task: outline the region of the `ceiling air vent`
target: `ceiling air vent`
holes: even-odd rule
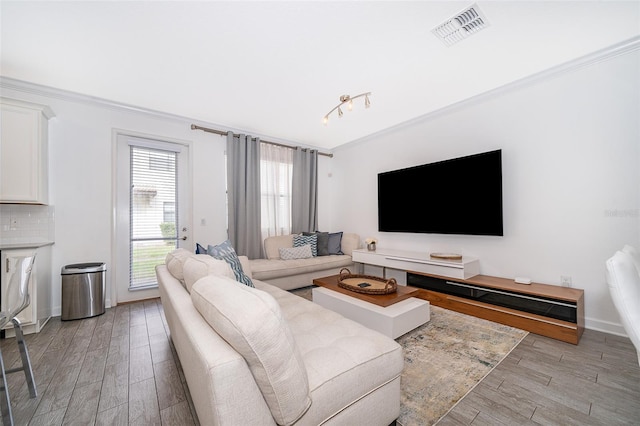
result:
[[[448,46],[452,45],[489,26],[489,23],[484,15],[475,3],[453,16],[443,23],[434,28],[432,32]]]

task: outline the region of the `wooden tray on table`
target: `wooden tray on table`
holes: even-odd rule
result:
[[[381,295],[395,293],[397,290],[397,282],[394,278],[386,279],[379,277],[369,275],[357,274],[352,274],[346,267],[341,269],[338,279],[338,286],[351,291],[359,293],[377,295]]]

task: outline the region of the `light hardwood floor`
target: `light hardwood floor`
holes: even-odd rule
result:
[[[198,422],[175,350],[170,342],[168,329],[159,299],[123,305],[107,310],[104,315],[83,320],[63,321],[54,317],[40,333],[26,336],[38,389],[38,398],[30,399],[22,372],[9,374],[9,386],[16,425],[129,425],[198,425]],[[438,425],[636,425],[640,424],[640,369],[635,351],[628,338],[587,330],[577,346],[531,334],[441,421]],[[0,340],[3,355],[8,366],[16,366],[19,358],[15,339]]]

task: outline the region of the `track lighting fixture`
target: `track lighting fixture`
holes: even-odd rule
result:
[[[338,116],[340,119],[343,115],[343,111],[341,107],[346,104],[349,112],[353,109],[353,100],[361,97],[365,98],[364,102],[365,108],[370,108],[370,103],[369,96],[371,95],[371,91],[354,96],[346,95],[339,96],[340,103],[335,107],[328,112],[323,118],[323,122],[325,125],[328,123],[330,114],[337,110],[338,112]]]

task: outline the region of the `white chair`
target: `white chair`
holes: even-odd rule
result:
[[[32,268],[35,259],[35,255],[32,256],[16,257],[16,262],[15,267],[8,280],[6,295],[6,310],[0,312],[0,329],[4,328],[9,322],[13,323],[17,342],[22,362],[22,366],[13,369],[5,370],[4,360],[0,349],[0,369],[2,390],[4,394],[0,401],[0,408],[2,412],[3,425],[13,425],[13,419],[7,379],[6,375],[14,372],[23,371],[25,375],[31,398],[36,398],[37,392],[30,360],[20,321],[15,317],[30,304],[30,300],[28,290],[28,286]]]
[[[625,245],[621,251],[630,254],[633,260],[635,266],[638,271],[639,275],[640,273],[640,254],[634,247],[629,245]]]
[[[619,314],[623,326],[628,336],[635,347],[638,354],[638,361],[640,365],[640,274],[635,265],[633,256],[630,253],[622,251],[617,251],[614,256],[606,261],[606,279],[613,302]]]

